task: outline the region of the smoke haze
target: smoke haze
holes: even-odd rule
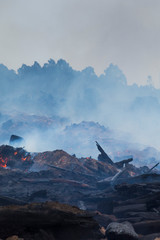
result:
[[[92,67],[88,67],[81,71],[74,70],[66,61],[61,59],[56,62],[51,59],[42,66],[36,61],[31,67],[24,64],[19,68],[17,72],[10,70],[4,65],[0,65],[0,91],[1,97],[0,101],[1,111],[0,119],[1,125],[0,132],[0,136],[1,143],[6,142],[9,138],[11,134],[18,134],[26,138],[26,147],[31,151],[41,151],[57,149],[63,149],[71,153],[75,153],[80,156],[89,155],[96,156],[96,152],[91,149],[95,147],[93,141],[98,140],[104,142],[108,145],[109,139],[113,140],[108,149],[109,152],[123,150],[131,143],[139,143],[141,149],[145,144],[159,149],[159,143],[160,129],[159,125],[160,111],[160,90],[153,87],[151,77],[148,78],[148,85],[144,86],[132,85],[128,85],[125,75],[116,65],[110,64],[101,76],[97,76]],[[122,140],[118,143],[116,149],[112,149],[117,139]],[[73,123],[79,124],[75,128]],[[104,136],[102,131],[104,125]],[[121,143],[126,141],[124,145]],[[82,129],[89,129],[85,131]]]

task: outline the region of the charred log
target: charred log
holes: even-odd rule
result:
[[[152,167],[152,168],[148,170],[147,175],[149,173],[160,164],[158,163],[156,164]]]
[[[124,167],[125,164],[125,167],[127,167],[129,163],[133,161],[133,158],[126,159],[118,162],[114,163],[103,149],[96,140],[96,145],[101,154],[98,155],[98,160],[102,162],[103,162],[113,165],[118,168],[120,168],[120,169]]]
[[[98,155],[98,160],[104,162],[108,163],[109,164],[114,165],[113,161],[112,161],[103,149],[96,140],[96,145],[101,154]]]
[[[125,164],[125,166],[126,168],[130,161],[131,163],[133,160],[133,158],[128,158],[130,159],[123,160],[115,163],[116,167],[119,168],[123,168]]]
[[[24,142],[24,138],[21,137],[16,135],[11,135],[10,139],[9,144],[17,147],[23,146]]]

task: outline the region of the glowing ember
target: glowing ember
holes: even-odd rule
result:
[[[6,158],[3,159],[1,155],[0,157],[0,167],[2,167],[6,168],[7,167],[7,163],[8,159]]]
[[[23,158],[22,156],[21,160],[24,161],[26,161],[27,157]]]
[[[14,151],[14,155],[17,155],[19,153],[15,152]]]

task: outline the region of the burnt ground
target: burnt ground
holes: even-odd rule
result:
[[[0,168],[0,180],[1,184],[0,199],[0,238],[5,239],[10,236],[15,235],[27,240],[34,239],[54,239],[58,240],[65,239],[77,239],[81,240],[98,239],[105,239],[105,230],[110,222],[117,222],[122,223],[125,221],[131,222],[140,239],[154,239],[159,236],[160,228],[160,175],[150,172],[144,173],[148,168],[137,168],[131,164],[127,164],[126,169],[118,169],[115,165],[89,158],[83,158],[79,159],[60,150],[35,154],[31,154],[22,149],[17,149],[7,146],[1,146],[0,151],[2,158],[9,159],[10,166]],[[24,158],[28,162],[24,163]]]

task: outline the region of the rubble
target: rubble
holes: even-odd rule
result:
[[[8,167],[20,169],[26,170],[30,168],[32,166],[33,162],[31,158],[31,157],[30,153],[25,150],[23,149],[25,148],[19,147],[15,148],[11,146],[7,145],[3,145],[1,146],[0,147],[0,167],[4,167],[4,168]]]
[[[136,240],[138,239],[138,235],[137,234],[134,230],[133,226],[128,222],[121,223],[113,222],[109,224],[106,230],[106,233],[105,234],[108,240]]]
[[[112,163],[107,161],[98,161],[90,157],[84,158],[79,158],[70,155],[62,150],[51,151],[40,153],[29,153],[22,148],[16,148],[2,144],[0,148],[1,161],[0,174],[1,187],[0,206],[0,224],[1,222],[1,216],[6,221],[9,216],[6,212],[11,212],[18,217],[17,212],[23,212],[25,220],[25,224],[33,224],[34,216],[31,220],[27,214],[33,206],[34,214],[44,214],[45,210],[49,219],[50,209],[48,213],[48,206],[61,206],[62,209],[65,203],[65,209],[69,208],[77,212],[76,217],[73,222],[77,223],[77,217],[82,213],[94,223],[89,231],[94,232],[94,224],[97,224],[95,229],[101,229],[102,233],[112,222],[121,223],[127,221],[131,224],[140,238],[159,233],[160,221],[160,174],[150,171],[148,167],[138,168],[131,164],[129,159],[120,162],[120,166],[112,161]],[[16,230],[5,233],[0,233],[0,238],[6,238],[10,236],[18,236],[18,238],[31,239],[64,239],[62,236],[53,234],[50,228],[44,229],[44,226],[41,227],[42,222],[39,227],[34,229],[34,236],[22,234]],[[73,234],[76,239],[89,239],[76,234],[77,231],[81,231],[78,224],[77,230]],[[71,230],[69,222],[64,226],[64,231],[69,232],[72,238]],[[102,239],[106,236],[102,234],[103,236],[94,239]],[[52,220],[47,220],[48,227]],[[35,219],[38,225],[40,220]],[[2,162],[6,159],[5,166]],[[47,206],[47,202],[53,202]],[[99,230],[96,230],[96,234],[99,234]],[[77,206],[73,208],[68,205]],[[65,223],[60,219],[61,224]],[[40,208],[43,212],[38,212]],[[125,165],[122,169],[121,164]],[[91,214],[87,215],[88,210]],[[23,226],[21,226],[22,231],[24,230]],[[29,228],[32,226],[25,225]],[[26,158],[24,162],[22,158]],[[65,212],[65,216],[69,214]]]

